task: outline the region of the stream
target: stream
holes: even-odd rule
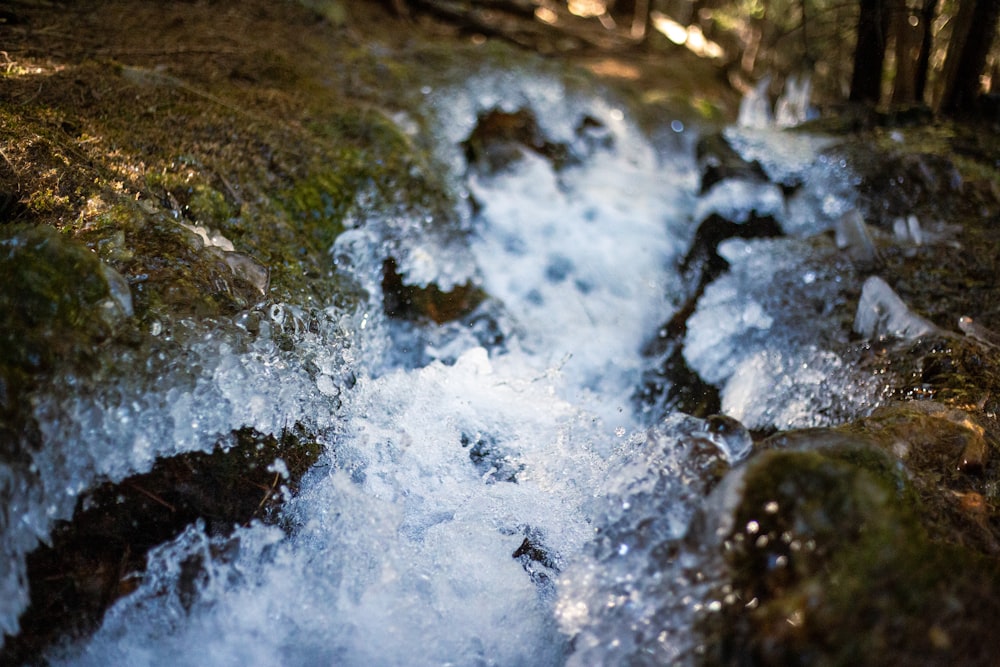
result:
[[[706,458],[729,465],[745,458],[751,447],[748,431],[835,424],[863,413],[879,402],[879,385],[850,365],[848,333],[839,325],[857,306],[846,295],[861,282],[826,232],[853,205],[851,174],[811,137],[731,128],[727,136],[748,158],[760,160],[774,183],[724,181],[701,195],[695,133],[676,120],[649,140],[611,100],[570,91],[554,77],[498,73],[478,75],[459,86],[424,89],[438,153],[461,196],[458,222],[443,231],[431,221],[382,212],[355,216],[330,252],[331,264],[368,294],[357,310],[326,304],[270,303],[216,330],[185,332],[179,324],[152,332],[161,339],[184,340],[186,373],[140,393],[110,386],[88,396],[58,394],[36,407],[48,441],[76,442],[80,460],[37,463],[67,494],[36,497],[28,519],[38,533],[98,476],[116,480],[166,454],[210,449],[220,433],[247,426],[268,434],[302,423],[318,434],[324,452],[283,506],[278,526],[255,523],[218,537],[197,523],[152,553],[139,589],[113,605],[96,635],[49,655],[55,665],[249,664],[532,665],[662,664],[692,661],[699,648],[691,626],[714,606],[697,553],[681,540],[703,505]],[[640,397],[640,388],[664,358],[643,353],[694,289],[680,267],[703,220],[714,212],[741,223],[752,214],[774,216],[785,235],[776,239],[727,239],[718,249],[730,268],[704,289],[682,339],[684,360],[703,379],[719,388],[723,413],[740,421],[696,419]],[[383,306],[382,285],[386,258],[393,257],[406,284],[450,289],[470,281],[489,295],[469,315],[440,325],[388,317]],[[545,139],[566,149],[563,163],[520,145],[512,162],[495,170],[467,164],[462,146],[485,113],[530,111]],[[394,121],[416,137],[418,127],[401,113]],[[287,465],[279,458],[269,470],[287,477]],[[177,369],[153,354],[145,363]]]

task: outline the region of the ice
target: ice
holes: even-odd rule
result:
[[[851,372],[841,355],[850,348],[847,331],[840,324],[847,286],[854,280],[854,268],[840,256],[832,243],[808,242],[785,239],[748,241],[732,239],[720,244],[719,252],[730,264],[730,271],[706,287],[694,314],[689,318],[683,353],[688,365],[706,381],[720,387],[723,411],[751,428],[787,428],[833,424],[875,404],[875,387],[863,374]]]
[[[878,260],[879,256],[870,232],[866,223],[860,212],[855,209],[850,211],[840,218],[835,229],[835,237],[838,248],[845,250],[856,262],[866,266],[871,266]]]
[[[856,176],[849,168],[846,161],[832,155],[835,139],[821,135],[766,129],[727,127],[723,134],[729,144],[748,162],[758,162],[772,182],[793,191],[786,198],[780,216],[775,216],[786,234],[802,238],[833,229],[842,216],[857,207]]]
[[[102,480],[118,481],[133,473],[147,471],[158,457],[193,451],[209,451],[243,426],[276,435],[297,422],[321,430],[336,423],[335,400],[321,391],[307,367],[317,363],[327,369],[323,386],[342,385],[351,346],[342,314],[314,314],[312,332],[305,332],[303,309],[273,303],[265,310],[281,312],[281,322],[264,320],[257,335],[248,337],[240,322],[266,315],[258,310],[242,314],[234,321],[210,327],[180,320],[160,325],[160,332],[137,349],[105,361],[109,366],[104,372],[124,380],[114,383],[68,373],[56,378],[53,391],[33,398],[33,410],[44,446],[31,453],[30,465],[16,466],[0,465],[0,496],[6,500],[7,515],[0,518],[3,554],[9,564],[0,585],[9,595],[3,596],[3,630],[10,631],[26,600],[23,556],[47,536],[54,520],[71,518],[79,494]],[[281,351],[271,336],[276,328],[292,336],[298,346],[292,351]]]
[[[738,126],[743,127],[761,129],[771,127],[774,122],[768,90],[771,82],[771,76],[765,76],[751,89],[746,93],[741,101],[738,117]]]
[[[918,219],[915,215],[911,214],[905,218],[897,217],[893,222],[893,234],[896,240],[903,244],[910,244],[919,246],[924,244],[924,232]]]
[[[770,216],[780,221],[785,218],[785,200],[781,189],[773,183],[762,183],[731,179],[725,179],[716,184],[699,200],[694,213],[694,219],[703,220],[714,213],[734,222],[745,223],[753,212],[760,217]]]
[[[810,75],[805,75],[800,78],[792,74],[785,81],[783,92],[776,102],[774,124],[778,127],[784,128],[797,126],[813,118],[816,114],[810,106],[812,87],[812,81]]]
[[[869,409],[870,391],[859,390],[860,380],[852,376],[843,359],[834,352],[807,345],[792,352],[771,348],[761,350],[742,360],[723,386],[722,397],[722,412],[753,428],[770,428],[787,429],[828,425],[845,420],[854,411],[860,413]]]
[[[178,222],[181,226],[198,236],[206,247],[214,247],[229,252],[235,252],[235,247],[231,241],[216,230],[213,230],[201,225],[194,225],[184,222]]]
[[[575,666],[625,664],[652,665],[692,663],[697,638],[691,631],[700,595],[689,560],[674,558],[709,481],[705,472],[726,453],[717,446],[718,425],[676,413],[625,443],[610,463],[608,493],[595,510],[595,521],[602,529],[589,550],[561,575],[556,615],[564,632],[577,637],[567,664]]]
[[[324,472],[319,472],[287,510],[288,519],[299,527],[273,558],[259,563],[258,556],[210,566],[223,570],[199,584],[199,601],[190,611],[174,610],[186,620],[178,629],[138,624],[128,607],[171,604],[156,577],[120,608],[87,649],[95,664],[122,650],[121,634],[138,635],[135,645],[157,657],[151,664],[200,662],[201,655],[218,653],[226,662],[240,660],[241,638],[253,638],[263,656],[296,656],[293,663],[396,664],[555,664],[564,647],[538,588],[512,556],[530,526],[553,554],[577,552],[592,533],[580,509],[594,485],[602,464],[584,445],[602,434],[590,418],[555,396],[548,382],[522,379],[521,359],[503,358],[494,364],[482,348],[472,348],[451,366],[435,363],[414,372],[400,370],[375,379],[362,379],[348,400],[349,419]],[[496,438],[500,452],[517,468],[517,481],[487,483],[462,443],[463,436]],[[237,575],[252,583],[226,584]],[[164,609],[144,616],[162,619]],[[203,535],[193,545],[203,550]]]
[[[890,336],[905,340],[912,340],[929,335],[939,333],[939,329],[931,322],[913,313],[885,281],[877,276],[871,276],[865,282],[863,287],[854,322],[854,330],[870,339],[879,339]]]
[[[456,147],[483,110],[530,108],[549,139],[575,143],[584,116],[606,128],[611,141],[577,148],[582,161],[562,169],[527,151],[515,169],[493,176],[471,176],[463,184],[480,205],[465,242],[430,230],[426,222],[398,216],[359,216],[331,250],[331,261],[371,296],[359,312],[314,335],[309,313],[285,302],[268,304],[257,315],[260,336],[243,349],[216,338],[196,343],[198,371],[184,385],[152,390],[131,418],[153,420],[145,445],[162,440],[176,449],[207,446],[209,435],[246,422],[267,433],[301,419],[327,444],[324,460],[303,482],[301,493],[284,508],[289,537],[272,539],[273,529],[249,527],[224,544],[194,528],[153,558],[150,575],[136,594],[118,603],[98,635],[61,656],[67,664],[239,663],[246,660],[293,664],[559,664],[570,646],[553,616],[559,574],[595,535],[590,511],[607,480],[606,459],[623,437],[638,428],[630,397],[645,362],[639,349],[669,308],[679,280],[671,268],[687,244],[685,218],[697,181],[690,156],[665,164],[612,103],[560,89],[552,80],[526,78],[518,92],[507,79],[486,77],[442,100],[441,88],[427,93],[442,115],[440,128]],[[464,322],[424,328],[386,318],[379,298],[382,264],[387,254],[396,258],[407,281],[417,284],[475,278],[492,297]],[[204,560],[209,552],[217,555],[187,584],[175,563]],[[294,335],[295,354],[282,354],[267,332]],[[349,392],[341,375],[348,366],[355,380]],[[671,531],[683,530],[683,515],[675,516]],[[113,456],[104,474],[120,474]],[[98,413],[100,429],[115,428]]]
[[[816,114],[810,106],[812,82],[809,75],[801,76],[791,75],[785,80],[782,92],[775,103],[773,113],[769,98],[770,76],[765,76],[745,94],[740,106],[737,125],[742,128],[760,129],[793,127],[813,118]]]
[[[545,159],[527,154],[515,173],[499,175],[488,182],[473,180],[469,187],[484,203],[474,251],[484,274],[483,288],[506,304],[509,314],[525,332],[518,340],[527,349],[546,352],[539,358],[550,367],[567,358],[561,369],[569,384],[609,395],[628,394],[635,383],[644,333],[657,325],[658,314],[668,309],[672,286],[665,267],[678,255],[680,244],[671,238],[668,220],[676,204],[656,188],[657,170],[623,165],[611,156],[597,155],[591,164],[563,178],[562,184]]]

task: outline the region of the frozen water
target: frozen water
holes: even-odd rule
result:
[[[667,173],[650,162],[634,164],[610,154],[598,154],[585,166],[557,176],[543,158],[527,154],[515,172],[497,176],[487,182],[473,178],[469,188],[485,205],[473,250],[484,274],[485,291],[501,300],[525,334],[518,336],[519,344],[536,355],[537,363],[560,368],[569,386],[599,394],[602,402],[614,397],[617,402],[605,405],[616,410],[625,407],[637,381],[641,361],[637,354],[647,334],[670,307],[669,296],[677,293],[675,277],[666,271],[683,248],[671,226],[680,218],[675,195],[658,186]]]
[[[740,106],[738,120],[738,127],[755,129],[782,128],[794,127],[815,117],[817,113],[810,107],[812,87],[811,77],[807,74],[800,78],[792,74],[785,80],[782,92],[774,104],[773,114],[768,92],[772,80],[769,75],[764,77],[745,94]]]
[[[16,466],[0,465],[0,493],[6,502],[2,546],[9,565],[1,584],[9,594],[3,598],[4,628],[11,629],[26,600],[23,557],[41,540],[46,540],[53,521],[71,517],[79,494],[103,480],[116,481],[136,472],[149,470],[156,458],[192,451],[209,451],[236,430],[249,425],[263,433],[278,434],[297,423],[318,429],[330,428],[336,422],[335,401],[316,389],[320,382],[343,384],[352,350],[346,330],[356,327],[348,316],[335,313],[309,312],[297,307],[277,303],[238,316],[235,321],[211,324],[182,320],[159,325],[157,335],[138,349],[122,351],[105,372],[123,380],[113,383],[68,373],[54,379],[51,391],[33,397],[33,410],[44,446],[31,453],[30,464]],[[299,347],[291,352],[279,349],[272,334],[280,332],[294,333]]]
[[[785,199],[780,187],[772,183],[765,183],[734,179],[725,179],[716,184],[698,201],[694,214],[694,219],[703,220],[714,213],[734,222],[745,223],[753,212],[760,217],[768,216],[780,221],[785,218]]]
[[[751,89],[746,93],[741,101],[738,117],[738,125],[741,127],[761,129],[771,127],[774,122],[768,90],[771,82],[771,76],[765,76]]]
[[[904,340],[911,340],[939,332],[938,328],[931,322],[912,312],[886,282],[877,276],[872,276],[865,281],[855,317],[854,330],[872,340],[891,336]]]
[[[692,661],[698,638],[691,632],[705,593],[699,589],[697,563],[684,550],[681,541],[708,488],[704,472],[726,457],[726,448],[719,447],[719,425],[677,413],[625,442],[609,461],[609,491],[595,509],[596,522],[602,528],[589,549],[562,574],[556,614],[563,631],[575,637],[575,649],[566,664],[577,666],[630,664],[635,665],[687,664]],[[749,441],[746,432],[728,434],[730,441]]]
[[[737,191],[729,200],[728,207],[738,209],[742,201],[739,197],[749,195],[757,207],[772,213],[786,234],[802,238],[833,229],[843,215],[857,207],[857,179],[844,160],[832,156],[828,151],[836,143],[833,138],[796,132],[786,132],[770,128],[728,127],[723,132],[725,139],[746,161],[759,163],[770,180],[790,192],[786,196],[774,184],[766,187],[758,185],[746,195]],[[712,207],[718,210],[726,210],[721,203],[712,202]],[[775,199],[780,195],[783,203],[779,206]]]
[[[580,511],[602,465],[585,445],[601,432],[574,407],[554,397],[549,381],[525,379],[518,359],[502,358],[496,369],[483,348],[471,348],[452,366],[435,363],[417,371],[398,370],[376,379],[360,378],[345,412],[351,416],[326,464],[287,509],[287,516],[298,528],[264,564],[252,545],[270,532],[260,527],[237,535],[241,558],[231,564],[209,564],[198,602],[187,614],[163,592],[161,577],[152,577],[89,645],[84,663],[105,664],[110,654],[129,664],[144,654],[155,664],[200,663],[204,655],[221,655],[225,663],[238,660],[249,637],[261,656],[275,656],[275,663],[314,664],[471,664],[549,664],[558,662],[565,641],[555,630],[543,591],[512,556],[529,532],[541,536],[554,557],[578,551],[592,533]],[[171,607],[188,619],[178,627],[137,626],[129,607],[156,607],[151,619],[161,618]],[[196,531],[179,540],[175,548],[205,550],[206,537]],[[483,441],[490,444],[479,467],[470,461],[470,448]],[[159,567],[177,569],[173,555]],[[252,547],[248,558],[242,558],[247,540]],[[120,640],[123,633],[134,635],[135,642]]]
[[[856,280],[853,268],[830,242],[818,239],[807,242],[785,239],[748,241],[732,239],[720,244],[719,252],[730,264],[729,272],[707,286],[688,324],[683,351],[686,362],[706,381],[720,386],[724,412],[752,428],[786,428],[823,425],[838,422],[876,404],[876,386],[867,384],[862,376],[855,379],[840,354],[851,348],[842,321],[848,287]]]
[[[804,75],[801,79],[795,75],[791,75],[786,79],[783,91],[776,102],[775,107],[774,122],[775,126],[783,128],[792,127],[799,125],[815,117],[815,112],[810,106],[811,101],[812,83],[810,75]]]
[[[866,223],[860,212],[855,209],[850,211],[840,218],[835,229],[835,237],[838,248],[845,250],[855,261],[870,267],[878,258],[878,253],[873,239]]]

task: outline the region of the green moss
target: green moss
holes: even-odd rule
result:
[[[27,207],[36,214],[46,214],[60,211],[67,208],[70,202],[69,197],[64,195],[60,195],[50,189],[33,192],[27,199]]]
[[[0,332],[0,351],[6,363],[36,371],[49,370],[54,364],[92,353],[94,348],[113,333],[114,327],[131,307],[113,301],[106,271],[98,257],[81,244],[49,227],[17,225],[0,229],[0,307],[5,317],[5,325]]]
[[[83,245],[47,226],[14,225],[0,227],[0,308],[5,322],[0,329],[0,461],[18,460],[24,453],[24,447],[38,445],[29,395],[58,369],[82,371],[94,367],[99,350],[124,326],[131,314],[131,298],[121,278]]]
[[[806,451],[769,450],[750,462],[744,472],[742,496],[734,514],[734,531],[726,538],[726,562],[731,579],[722,612],[708,622],[712,639],[705,664],[798,665],[992,665],[992,656],[983,647],[991,643],[993,620],[1000,611],[1000,569],[995,562],[969,550],[936,542],[926,532],[914,506],[885,455],[861,442],[846,447],[846,437],[837,446]]]

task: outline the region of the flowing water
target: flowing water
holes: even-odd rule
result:
[[[785,142],[783,155],[762,147],[763,135],[733,135],[805,185],[791,202],[773,188],[720,190],[700,199],[691,135],[678,122],[654,145],[632,126],[623,107],[568,91],[552,77],[481,75],[459,87],[425,91],[441,162],[450,166],[463,203],[458,230],[440,235],[427,220],[375,214],[354,221],[331,250],[331,262],[371,295],[358,310],[275,303],[235,321],[239,336],[197,333],[184,338],[186,380],[171,379],[128,397],[97,393],[86,399],[52,399],[46,437],[80,441],[85,461],[44,464],[50,479],[67,483],[69,499],[97,475],[118,478],[163,454],[211,447],[219,434],[247,425],[269,434],[298,422],[319,433],[326,452],[282,510],[281,528],[253,524],[221,539],[195,525],[153,553],[141,587],[112,607],[97,635],[63,652],[55,661],[73,665],[248,664],[525,665],[663,663],[691,656],[693,618],[711,605],[691,575],[698,567],[691,553],[672,551],[702,500],[697,451],[736,461],[747,454],[749,439],[738,424],[720,431],[684,414],[658,414],[635,399],[643,376],[660,362],[640,352],[679,306],[687,288],[677,268],[706,209],[770,210],[797,239],[725,242],[721,250],[733,269],[707,288],[683,341],[689,366],[721,388],[724,410],[753,427],[820,425],[857,413],[876,392],[849,371],[841,353],[844,341],[814,335],[841,315],[851,270],[837,263],[835,247],[800,239],[825,229],[849,202],[849,176],[806,138]],[[547,140],[567,145],[575,159],[561,169],[531,150],[498,174],[466,169],[459,144],[473,131],[478,115],[494,109],[531,110]],[[387,318],[381,300],[382,263],[391,253],[407,283],[451,286],[473,279],[490,297],[459,323],[420,325]],[[291,351],[274,345],[279,330],[295,341]],[[797,298],[819,306],[803,315]],[[183,330],[157,332],[180,341]]]

